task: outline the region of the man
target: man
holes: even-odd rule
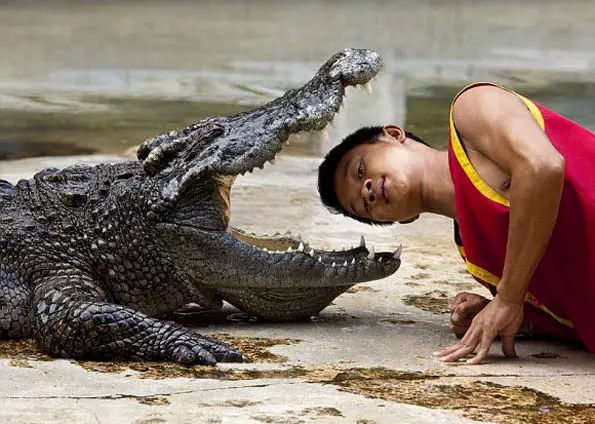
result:
[[[504,356],[515,356],[514,337],[523,323],[538,333],[580,340],[591,352],[595,352],[595,204],[595,134],[549,109],[511,91],[489,83],[476,83],[464,88],[453,100],[449,118],[450,134],[448,151],[437,151],[397,126],[369,127],[358,130],[329,152],[319,170],[319,191],[322,201],[328,208],[365,223],[384,225],[396,222],[412,222],[424,211],[439,214],[455,219],[455,238],[470,273],[494,295],[491,301],[470,293],[459,294],[455,300],[451,316],[452,330],[465,335],[457,343],[435,353],[442,361],[457,361],[478,350],[468,363],[477,364],[485,359],[495,338],[501,336]]]

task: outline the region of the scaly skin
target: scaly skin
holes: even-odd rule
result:
[[[290,236],[256,237],[229,227],[229,194],[234,177],[273,158],[292,131],[322,128],[339,108],[346,85],[366,82],[380,70],[380,59],[373,51],[348,50],[331,57],[309,83],[254,111],[230,117],[211,117],[189,127],[147,140],[138,150],[139,161],[44,170],[29,180],[22,180],[15,186],[0,180],[0,338],[35,337],[42,351],[61,357],[109,360],[129,359],[174,361],[186,364],[213,364],[219,361],[243,361],[243,356],[233,347],[160,318],[192,302],[211,310],[220,308],[224,299],[252,315],[275,320],[307,319],[327,306],[334,298],[358,282],[374,280],[394,273],[400,265],[399,252],[371,253],[365,245],[344,252],[319,251]]]

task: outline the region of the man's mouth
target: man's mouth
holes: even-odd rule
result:
[[[388,205],[389,202],[388,194],[385,187],[386,180],[386,177],[383,177],[382,181],[381,179],[381,189],[382,195]]]

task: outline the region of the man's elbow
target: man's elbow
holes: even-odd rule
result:
[[[562,181],[564,178],[566,165],[564,157],[556,151],[546,157],[537,158],[529,161],[527,169],[531,174],[539,179],[545,179],[553,181],[557,180]]]

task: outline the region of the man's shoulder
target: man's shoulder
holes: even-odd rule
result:
[[[493,83],[477,82],[468,85],[462,88],[454,97],[452,103],[453,109],[469,109],[470,111],[477,112],[486,108],[495,107],[500,102],[504,100],[519,97],[512,90]]]
[[[504,125],[508,117],[521,114],[525,114],[527,111],[526,107],[518,94],[504,87],[491,83],[475,83],[467,86],[458,93],[453,100],[451,108],[451,114],[453,123],[457,129],[469,135],[476,134],[485,134],[485,131],[496,129]]]

